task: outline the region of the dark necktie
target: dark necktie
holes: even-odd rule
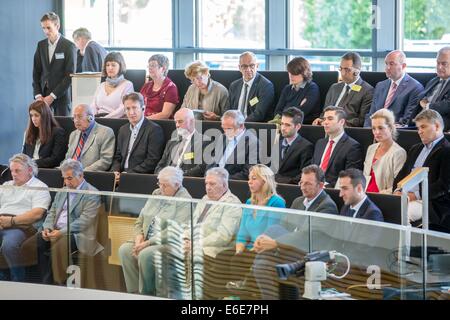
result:
[[[150,239],[153,236],[154,232],[154,226],[156,219],[155,221],[155,217],[154,216],[150,224],[148,229],[146,238],[144,239],[146,240]]]
[[[356,210],[354,209],[349,209],[348,213],[349,211],[349,217],[353,217],[356,212]]]
[[[248,89],[248,85],[246,82],[244,85],[244,94],[243,101],[242,105],[240,109],[243,115],[245,116],[247,113],[246,111],[247,107],[247,103]]]
[[[445,80],[441,79],[438,84],[437,84],[435,93],[432,98],[430,102],[431,103],[432,103],[436,102],[441,93],[445,83]]]
[[[80,136],[80,138],[76,149],[74,154],[72,158],[74,160],[79,160],[83,149],[86,137],[84,132],[82,132]]]
[[[343,96],[341,100],[339,102],[338,106],[341,107],[345,104],[344,103],[346,100],[349,94],[350,88],[350,86],[348,85],[345,86],[345,91]]]
[[[201,223],[204,220],[209,209],[212,205],[213,204],[206,204],[197,222],[197,223]]]
[[[289,144],[282,144],[281,151],[281,158],[283,161],[285,157],[289,148]]]

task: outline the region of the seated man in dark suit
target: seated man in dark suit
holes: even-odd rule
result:
[[[258,68],[257,58],[255,54],[247,51],[241,54],[239,60],[239,69],[243,77],[231,83],[229,90],[230,109],[237,109],[241,111],[246,119],[245,122],[264,122],[272,118],[273,114],[274,100],[274,87],[272,82],[257,72]]]
[[[450,130],[450,81],[448,81],[450,74],[450,47],[445,47],[440,49],[437,56],[437,66],[436,64],[437,77],[430,80],[427,84],[423,95],[424,97],[420,102],[420,111],[423,109],[433,109],[440,113],[444,121],[444,125],[443,129],[445,133]]]
[[[365,192],[366,184],[366,180],[361,170],[352,168],[340,172],[339,176],[340,182],[340,196],[344,200],[344,205],[341,209],[340,215],[350,217],[380,221],[384,221],[384,219],[381,211],[367,196]]]
[[[330,88],[327,93],[324,106],[338,106],[343,108],[347,114],[346,126],[353,127],[363,127],[366,114],[369,112],[373,97],[373,87],[360,77],[360,73],[362,64],[360,55],[355,52],[349,52],[342,56],[339,69],[342,81],[334,84]],[[312,123],[315,125],[320,125],[322,119],[318,118]]]
[[[422,142],[411,147],[408,153],[406,162],[394,181],[394,186],[397,186],[398,182],[410,174],[413,169],[420,167],[429,167],[428,179],[429,215],[430,229],[434,229],[446,232],[450,232],[450,144],[443,134],[443,119],[437,111],[428,109],[419,113],[414,120],[416,124],[420,138]],[[408,207],[408,216],[411,222],[422,218],[421,197],[421,190],[418,186],[408,193],[409,202]],[[396,194],[401,194],[399,190],[396,190]]]
[[[153,173],[161,157],[165,142],[162,128],[157,124],[145,118],[144,113],[145,106],[143,96],[139,93],[133,92],[124,96],[122,100],[129,123],[122,126],[119,130],[116,149],[111,169],[115,173],[117,182],[119,181],[121,172],[134,173]]]
[[[309,224],[308,216],[290,213],[285,213],[281,221],[280,225],[274,225],[270,227],[261,235],[255,240],[254,249],[258,254],[252,269],[263,299],[277,299],[277,296],[279,284],[275,268],[276,264],[291,262],[295,262],[298,258],[297,250],[301,251],[301,244],[306,243],[305,239],[310,235],[308,230]],[[292,203],[291,208],[305,211],[325,213],[338,214],[338,210],[336,205],[329,195],[323,190],[325,178],[321,169],[316,165],[311,165],[303,168],[301,177],[300,186],[303,196],[299,197]]]
[[[247,180],[250,167],[258,162],[258,139],[252,131],[246,130],[244,125],[245,119],[241,112],[237,110],[227,110],[221,118],[221,124],[224,134],[217,137],[215,143],[209,145],[204,152],[204,159],[207,164],[207,170],[214,167],[221,167],[226,169],[230,175],[230,179],[241,180]]]
[[[329,136],[316,141],[313,159],[313,164],[318,164],[325,174],[326,187],[333,188],[338,178],[338,173],[343,170],[350,168],[362,169],[362,149],[359,143],[347,135],[344,131],[344,127],[346,119],[346,112],[340,107],[335,107],[331,106],[324,109],[324,117],[322,122],[325,132]]]
[[[182,108],[175,113],[174,117],[176,128],[176,135],[172,139],[167,142],[163,155],[156,168],[154,173],[158,173],[164,168],[168,166],[172,166],[181,168],[185,176],[191,176],[204,177],[205,165],[203,165],[203,156],[204,136],[195,129],[195,117],[193,111],[187,108]]]
[[[275,176],[276,181],[280,183],[297,184],[300,179],[300,173],[303,168],[311,164],[314,148],[311,142],[299,135],[298,132],[301,127],[303,119],[303,112],[294,106],[282,112],[281,125],[281,134],[283,138],[278,144],[279,148],[273,152],[278,151],[278,159],[272,157],[272,161],[278,160],[278,170]]]
[[[85,28],[78,28],[73,32],[72,37],[77,48],[77,65],[76,72],[102,72],[103,62],[108,52],[98,43],[92,40],[91,32]]]
[[[35,236],[37,241],[39,254],[38,265],[42,282],[46,284],[52,284],[55,282],[59,284],[63,284],[67,278],[67,274],[66,270],[69,263],[67,256],[69,248],[71,253],[78,251],[89,256],[94,256],[104,248],[97,242],[96,232],[97,230],[97,216],[100,205],[100,195],[81,193],[69,193],[61,191],[57,193],[40,231]],[[61,165],[61,171],[65,186],[69,190],[81,190],[98,191],[97,189],[84,180],[83,169],[82,164],[78,161],[71,159],[67,159]],[[68,247],[67,236],[70,236],[71,246]],[[69,219],[70,225],[66,225]]]
[[[413,116],[424,87],[418,81],[411,77],[405,72],[406,66],[406,56],[402,51],[396,50],[389,53],[385,59],[385,70],[387,79],[378,83],[375,88],[372,104],[370,110],[366,115],[364,127],[370,127],[371,123],[370,116],[378,110],[382,108],[387,108],[394,113],[397,126],[408,126]]]

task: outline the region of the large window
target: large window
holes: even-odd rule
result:
[[[229,48],[265,48],[265,0],[235,0],[231,1],[217,0],[200,0],[199,5],[199,47]]]
[[[370,49],[372,45],[371,18],[372,4],[372,0],[290,0],[290,47],[296,49],[314,48],[315,49]]]

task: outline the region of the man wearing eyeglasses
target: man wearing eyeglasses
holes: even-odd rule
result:
[[[371,107],[365,118],[364,127],[371,127],[371,121],[370,116],[378,110],[385,108],[391,110],[394,114],[397,127],[401,127],[408,126],[414,116],[414,112],[418,105],[420,96],[423,90],[423,86],[418,81],[411,77],[405,72],[407,64],[405,55],[401,50],[396,50],[389,53],[385,58],[385,71],[387,79],[378,83],[375,88],[374,95]]]
[[[372,102],[374,88],[360,77],[360,73],[362,65],[360,55],[355,52],[348,52],[342,56],[339,69],[342,82],[335,83],[330,88],[327,93],[324,107],[331,106],[338,106],[344,109],[347,115],[346,126],[353,127],[362,127],[364,123],[365,117],[369,110]],[[322,119],[318,118],[312,123],[316,125],[321,125]]]
[[[264,122],[273,118],[274,88],[273,83],[257,72],[258,68],[257,58],[255,54],[247,51],[241,54],[239,60],[239,69],[242,75],[242,79],[235,80],[229,87],[229,93],[230,109],[237,109],[241,111],[245,118],[245,122]]]

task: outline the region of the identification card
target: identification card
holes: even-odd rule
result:
[[[256,97],[255,97],[249,101],[250,105],[251,106],[253,107],[255,105],[259,102],[258,98]]]
[[[194,152],[188,152],[190,153],[185,153],[184,156],[184,160],[189,160],[194,159]]]
[[[55,59],[64,59],[64,53],[55,53]]]

